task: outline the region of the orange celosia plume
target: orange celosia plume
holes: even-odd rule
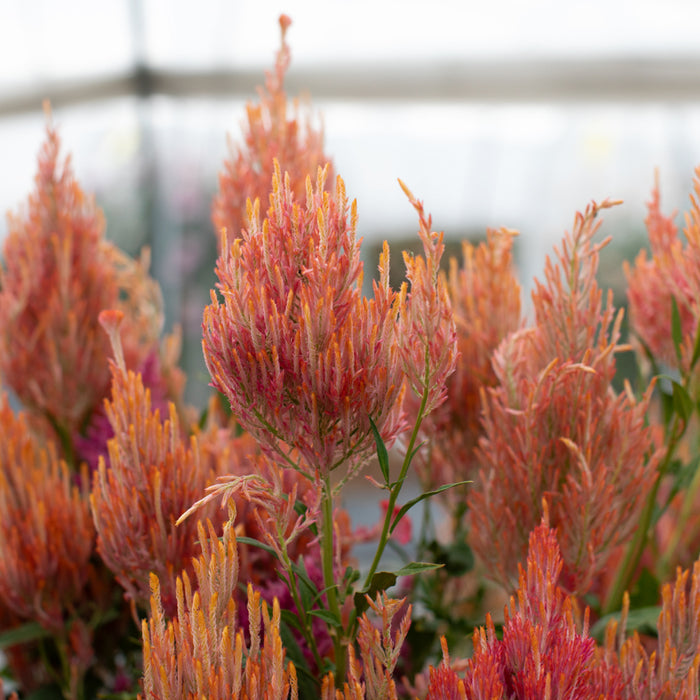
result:
[[[101,211],[75,180],[68,157],[62,163],[59,157],[60,143],[56,129],[48,125],[46,141],[40,154],[35,192],[29,197],[26,210],[8,218],[9,232],[3,247],[4,269],[0,268],[0,375],[28,410],[37,413],[51,422],[64,449],[64,456],[73,466],[72,441],[84,428],[87,421],[109,389],[109,342],[98,322],[99,313],[106,308],[122,308],[127,316],[123,331],[126,360],[130,367],[139,367],[148,355],[156,351],[162,324],[161,298],[158,287],[148,275],[148,255],[135,262],[104,239],[104,223]]]
[[[292,191],[299,202],[305,196],[305,180],[330,161],[323,151],[323,130],[314,128],[309,121],[302,121],[299,116],[298,104],[294,101],[291,111],[284,88],[284,78],[290,62],[290,50],[284,38],[291,21],[287,16],[281,15],[282,45],[277,55],[274,73],[267,73],[265,88],[260,90],[260,103],[247,105],[247,123],[244,127],[245,146],[236,151],[231,147],[231,156],[224,164],[224,170],[219,177],[220,192],[213,201],[212,216],[217,235],[223,232],[231,245],[241,234],[241,230],[248,227],[247,199],[259,199],[265,207],[273,174],[273,161],[277,159],[282,170],[290,173]],[[328,170],[328,178],[332,181],[332,169]]]
[[[203,551],[195,562],[196,586],[194,590],[186,573],[177,581],[177,614],[170,622],[165,619],[158,578],[151,575],[151,617],[143,622],[144,686],[143,700],[159,700],[169,698],[188,700],[284,700],[297,698],[297,682],[294,664],[285,662],[285,652],[280,635],[280,609],[275,600],[271,616],[267,606],[252,586],[248,585],[249,643],[245,643],[243,630],[237,623],[235,593],[238,582],[238,560],[232,515],[220,539],[210,523],[207,530],[199,523],[198,535]]]
[[[484,388],[495,386],[497,380],[492,365],[493,352],[503,339],[520,326],[520,288],[515,277],[512,249],[514,233],[506,229],[488,231],[487,241],[475,246],[465,241],[462,247],[462,265],[458,266],[456,259],[450,261],[448,288],[456,325],[459,356],[455,372],[447,381],[447,400],[424,420],[423,429],[430,442],[430,459],[419,461],[419,472],[422,484],[426,489],[470,478],[477,464],[473,452],[481,432],[481,393]],[[464,497],[451,490],[445,495],[451,500]]]
[[[672,217],[666,217],[661,212],[658,184],[653,190],[646,221],[651,251],[651,259],[643,249],[636,258],[633,266],[625,263],[625,275],[627,280],[630,312],[630,325],[656,358],[672,367],[677,367],[685,372],[689,371],[700,317],[700,167],[695,172],[694,184],[695,194],[690,196],[691,204],[690,211],[686,213],[683,231],[686,241],[684,246]],[[676,302],[680,318],[682,339],[680,368],[674,344],[672,329],[672,297]]]
[[[177,528],[174,522],[204,490],[214,477],[209,468],[209,460],[203,460],[197,440],[193,437],[188,441],[181,431],[178,415],[173,404],[169,404],[169,416],[161,418],[159,411],[152,408],[149,389],[144,388],[140,375],[113,365],[112,399],[107,405],[107,414],[115,435],[108,443],[109,469],[101,457],[90,498],[98,539],[98,552],[133,602],[146,606],[150,593],[149,573],[154,571],[161,577],[166,609],[172,614],[175,604],[175,578],[198,551],[195,519]]]
[[[86,494],[87,477],[84,473],[82,490],[73,483],[66,464],[59,460],[53,448],[41,449],[30,433],[24,415],[14,415],[4,395],[0,399],[0,539],[0,597],[14,614],[28,620],[37,620],[46,630],[62,635],[69,618],[80,605],[91,570],[89,560],[94,550],[95,535]]]

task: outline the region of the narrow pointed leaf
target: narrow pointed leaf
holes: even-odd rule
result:
[[[404,515],[414,506],[428,498],[458,486],[462,486],[471,483],[471,481],[467,480],[465,481],[455,482],[444,485],[436,489],[426,492],[420,494],[416,497],[410,500],[401,507],[394,518],[390,527],[389,533],[391,534],[395,529]]]
[[[385,445],[374,422],[370,416],[369,420],[375,441],[377,450],[377,456],[379,464],[385,484],[389,484],[389,462],[388,453]]]

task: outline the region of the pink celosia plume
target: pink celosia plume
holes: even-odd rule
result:
[[[610,384],[615,372],[615,352],[618,347],[620,315],[616,316],[609,297],[605,307],[595,277],[599,247],[591,242],[597,228],[595,220],[600,207],[594,205],[577,217],[573,232],[565,237],[557,264],[547,261],[544,283],[537,283],[533,296],[536,325],[505,338],[493,358],[499,385],[487,393],[483,417],[484,434],[479,445],[480,473],[471,493],[469,517],[472,546],[490,568],[490,574],[512,589],[517,583],[515,564],[525,556],[528,534],[541,519],[543,498],[549,503],[552,525],[558,528],[564,563],[561,585],[571,592],[586,592],[616,546],[627,541],[634,530],[636,515],[653,482],[654,459],[651,429],[644,423],[651,389],[637,402],[629,390],[617,395]]]
[[[396,345],[395,298],[388,286],[388,269],[384,274],[371,301],[361,296],[362,268],[356,231],[356,208],[349,206],[342,180],[338,178],[334,196],[325,191],[326,170],[319,170],[315,188],[308,179],[305,205],[296,201],[288,178],[276,164],[269,216],[261,223],[256,210],[250,217],[250,228],[230,246],[225,242],[217,267],[222,302],[214,293],[203,317],[203,349],[214,386],[228,396],[234,415],[261,443],[272,457],[286,464],[301,459],[298,468],[313,478],[317,470],[326,475],[343,463],[349,474],[375,450],[369,421],[370,417],[386,441],[391,442],[402,428],[401,403],[403,378]]]

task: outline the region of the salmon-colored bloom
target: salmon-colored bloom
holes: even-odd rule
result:
[[[658,636],[655,648],[650,648],[642,642],[636,631],[624,641],[625,629],[629,608],[629,597],[625,595],[620,623],[612,622],[606,631],[605,658],[610,663],[619,664],[625,684],[624,691],[621,697],[625,700],[646,700],[672,698],[676,700],[696,700],[698,696],[700,665],[700,561],[696,561],[691,571],[678,569],[675,581],[664,585],[662,591],[662,605],[657,624]]]
[[[657,359],[672,367],[677,367],[685,372],[689,371],[700,314],[700,167],[695,172],[694,184],[695,196],[690,197],[691,206],[685,217],[684,233],[686,241],[684,245],[672,217],[667,217],[661,213],[659,187],[655,185],[649,205],[646,223],[651,251],[651,259],[643,249],[635,260],[633,267],[626,263],[624,268],[628,286],[628,296],[630,312],[630,325]],[[672,297],[676,302],[680,316],[682,338],[680,368],[674,344],[672,329]]]
[[[95,535],[86,494],[86,477],[82,490],[74,484],[66,464],[59,460],[52,446],[41,450],[30,433],[24,415],[14,415],[4,394],[0,399],[0,540],[0,598],[14,615],[39,622],[44,628],[60,636],[80,603],[91,574],[90,558],[94,549]]]
[[[348,646],[349,660],[347,678],[342,690],[336,690],[333,675],[324,676],[321,696],[322,700],[397,700],[398,695],[394,675],[411,622],[412,605],[406,606],[406,599],[392,600],[384,592],[374,601],[367,599],[371,610],[378,619],[378,624],[374,624],[368,614],[364,613],[360,620],[357,640],[361,658],[357,658],[353,645]]]
[[[289,176],[283,177],[276,163],[269,215],[261,224],[256,209],[251,208],[250,227],[231,246],[225,241],[216,267],[222,301],[212,292],[212,303],[204,310],[203,349],[213,386],[228,396],[234,415],[273,458],[287,465],[301,459],[298,468],[314,480],[316,473],[327,475],[343,463],[346,475],[353,474],[375,449],[370,423],[371,418],[389,444],[403,428],[401,405],[403,375],[397,350],[395,296],[388,286],[388,270],[384,271],[372,301],[361,295],[362,267],[356,233],[357,217],[355,203],[350,208],[341,178],[337,180],[335,196],[325,191],[326,170],[319,170],[315,189],[308,179],[305,205],[295,200]]]
[[[557,528],[565,566],[560,585],[570,592],[586,592],[616,546],[625,542],[635,530],[635,517],[653,483],[652,433],[644,420],[652,389],[638,403],[628,391],[617,396],[610,385],[615,372],[615,352],[618,347],[620,315],[616,319],[610,296],[605,307],[595,279],[599,247],[592,244],[598,207],[594,205],[577,217],[573,233],[566,236],[556,265],[547,261],[544,283],[537,283],[533,298],[536,326],[507,337],[494,355],[494,368],[500,385],[488,392],[484,406],[483,434],[478,451],[481,470],[472,490],[469,515],[471,544],[490,569],[490,574],[512,590],[517,584],[516,563],[526,555],[528,534],[541,519],[543,498],[549,505],[552,525]]]
[[[440,271],[440,262],[444,252],[443,233],[432,232],[432,218],[424,210],[423,203],[416,198],[403,182],[399,183],[419,216],[419,234],[424,252],[424,256],[413,256],[404,252],[407,282],[402,285],[399,303],[400,312],[398,328],[398,342],[407,382],[422,405],[419,409],[421,417],[431,412],[444,401],[446,394],[446,380],[455,370],[458,355],[457,334],[446,282]]]
[[[462,679],[452,669],[443,643],[445,659],[439,668],[431,671],[431,681],[427,700],[437,700],[444,697],[483,700],[514,698],[528,699],[532,698],[594,700],[601,698],[622,698],[623,679],[619,667],[607,663],[598,652],[595,642],[588,634],[586,618],[580,630],[576,622],[578,616],[576,602],[558,586],[563,564],[555,532],[544,522],[530,534],[526,569],[520,569],[518,590],[507,609],[502,638],[498,638],[491,618],[487,615],[487,626],[475,631],[473,640],[474,654],[468,661],[466,675]]]
[[[298,102],[289,103],[284,87],[284,78],[290,62],[290,50],[285,40],[286,32],[292,21],[285,15],[279,18],[282,35],[282,45],[277,55],[274,71],[266,74],[265,87],[260,89],[260,103],[247,105],[247,122],[244,126],[244,146],[237,149],[230,143],[231,156],[224,164],[224,170],[219,176],[219,193],[213,201],[212,217],[217,235],[224,233],[230,244],[241,235],[242,228],[248,228],[247,199],[259,199],[266,208],[273,171],[273,161],[277,159],[283,172],[290,172],[290,185],[295,199],[300,202],[305,194],[306,176],[314,177],[318,169],[331,161],[324,153],[324,136],[322,128],[315,128],[310,119],[301,115]],[[332,172],[329,168],[328,177],[332,183]]]
[[[202,545],[202,553],[194,562],[196,586],[192,585],[186,571],[177,579],[177,613],[173,620],[166,620],[158,578],[151,574],[151,617],[142,624],[144,667],[143,700],[163,700],[167,698],[225,700],[236,698],[255,700],[296,700],[298,695],[296,673],[293,663],[285,663],[285,650],[280,636],[281,612],[276,601],[272,607],[272,615],[258,592],[248,585],[248,644],[244,638],[244,631],[237,622],[236,588],[238,584],[238,561],[232,515],[220,539],[210,522],[207,530],[198,522],[198,537]]]
[[[492,365],[493,352],[504,338],[520,326],[520,288],[515,276],[512,252],[514,233],[506,229],[488,231],[487,240],[477,246],[465,241],[462,247],[462,263],[459,267],[455,258],[450,261],[448,289],[456,326],[459,356],[455,372],[446,382],[447,396],[445,402],[425,418],[422,429],[429,441],[428,457],[417,461],[421,482],[426,489],[470,478],[477,464],[473,453],[481,432],[481,396],[483,388],[494,387],[497,381]],[[444,495],[451,501],[465,496],[451,489]]]
[[[198,551],[195,520],[176,528],[175,521],[214,478],[209,460],[202,460],[198,441],[193,437],[188,441],[182,432],[177,412],[171,402],[167,417],[161,418],[159,410],[152,408],[150,391],[144,387],[141,376],[113,364],[112,398],[105,409],[115,436],[108,443],[110,468],[101,456],[90,499],[94,520],[98,535],[98,552],[133,602],[145,606],[149,598],[149,573],[154,572],[161,577],[165,608],[171,615],[175,608],[175,578]]]
[[[139,367],[156,348],[162,324],[161,298],[158,287],[148,275],[148,255],[135,262],[104,239],[104,223],[101,211],[75,180],[69,158],[61,162],[59,136],[49,124],[45,143],[40,154],[35,193],[30,196],[25,210],[9,218],[9,231],[3,246],[4,269],[0,268],[0,374],[28,410],[35,412],[51,423],[62,443],[65,458],[71,463],[80,461],[72,452],[71,444],[108,391],[110,379],[108,364],[109,342],[98,322],[98,314],[105,308],[119,308],[127,313],[123,331],[126,360],[130,367]]]

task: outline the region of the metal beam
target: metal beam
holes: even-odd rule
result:
[[[286,82],[290,94],[308,93],[318,100],[401,101],[536,102],[700,102],[700,55],[686,57],[652,58],[641,57],[581,60],[530,60],[474,61],[466,63],[398,64],[366,67],[349,66],[292,69]],[[0,117],[38,111],[47,97],[56,108],[128,96],[147,97],[160,94],[173,97],[252,98],[263,77],[261,70],[218,70],[191,72],[137,67],[128,73],[105,78],[35,84],[26,89],[0,95]]]

